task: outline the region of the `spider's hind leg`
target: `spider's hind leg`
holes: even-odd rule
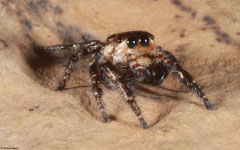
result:
[[[165,67],[171,72],[177,76],[182,82],[194,92],[202,99],[204,103],[206,108],[208,109],[212,109],[212,105],[211,104],[205,95],[201,90],[194,80],[192,79],[191,75],[180,66],[177,62],[173,55],[170,53],[161,49],[159,49],[159,55],[157,57],[156,61],[158,62],[162,62]]]

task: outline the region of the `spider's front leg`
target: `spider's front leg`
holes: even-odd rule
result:
[[[102,90],[100,86],[100,76],[98,71],[97,66],[96,60],[94,60],[90,66],[90,73],[92,82],[92,86],[93,94],[97,103],[98,109],[100,110],[102,117],[102,121],[105,123],[109,121],[109,117],[106,112],[102,98]],[[96,59],[95,56],[94,58]]]
[[[127,85],[127,83],[125,83],[121,80],[120,79],[119,75],[116,71],[116,70],[112,64],[113,63],[108,62],[104,64],[102,68],[103,68],[105,74],[115,86],[121,93],[121,95],[131,107],[132,109],[135,113],[139,120],[142,127],[143,128],[145,129],[149,127],[148,126],[143,117],[141,113],[140,109],[137,104],[135,100],[131,90]]]
[[[157,47],[158,51],[157,53],[158,53],[157,57],[155,61],[158,63],[162,62],[165,67],[171,72],[180,78],[180,80],[194,92],[202,99],[207,109],[211,109],[212,108],[211,104],[205,95],[201,90],[194,80],[192,78],[189,73],[182,68],[177,62],[173,55],[170,53],[161,49],[160,47]]]

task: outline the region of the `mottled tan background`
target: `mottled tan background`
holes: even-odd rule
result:
[[[24,150],[53,150],[57,149],[84,150],[161,150],[238,150],[240,146],[240,95],[239,91],[240,83],[240,0],[203,0],[199,1],[181,0],[121,0],[117,1],[103,0],[26,0],[22,1],[10,0],[0,0],[0,143],[0,147]],[[170,75],[161,87],[144,87],[151,91],[137,90],[135,94],[139,105],[150,127],[146,130],[141,129],[137,119],[129,107],[121,98],[117,92],[104,88],[105,93],[103,97],[107,106],[107,110],[113,119],[110,123],[103,124],[98,113],[91,91],[87,61],[80,61],[74,72],[66,90],[58,93],[53,90],[56,86],[63,73],[63,67],[68,54],[64,53],[50,54],[36,54],[31,45],[35,43],[44,46],[77,42],[92,39],[103,40],[111,34],[130,30],[146,30],[155,35],[157,43],[175,55],[186,70],[190,72],[212,102],[214,109],[210,111],[206,110],[200,100],[176,79]],[[167,90],[162,87],[173,89],[174,91]]]

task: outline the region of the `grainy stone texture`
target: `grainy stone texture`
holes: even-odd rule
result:
[[[123,0],[119,1],[99,0],[90,1],[84,0],[34,0],[17,1],[13,0],[0,0],[0,7],[0,136],[0,147],[24,150],[37,150],[41,149],[48,150],[62,149],[81,150],[115,150],[119,149],[134,150],[215,150],[219,149],[230,150],[238,150],[240,146],[240,95],[239,91],[240,81],[240,16],[239,12],[240,1],[210,0],[199,1],[181,0]],[[92,39],[104,40],[110,34],[130,30],[146,30],[155,35],[157,43],[175,55],[186,70],[190,72],[213,104],[214,109],[210,111],[206,110],[203,104],[185,87],[175,77],[169,76],[162,86],[176,91],[166,90],[160,87],[144,87],[152,92],[144,90],[137,90],[135,94],[146,120],[151,127],[146,130],[140,129],[138,120],[127,104],[123,101],[116,91],[105,89],[103,98],[106,104],[108,112],[114,120],[106,124],[102,123],[91,92],[87,60],[80,61],[75,70],[70,81],[67,85],[68,90],[57,92],[53,90],[63,74],[63,65],[69,54],[65,53],[49,54],[36,54],[31,45],[35,43],[44,46],[59,44],[65,44]]]

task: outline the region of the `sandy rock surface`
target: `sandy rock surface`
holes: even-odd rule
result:
[[[118,1],[100,0],[84,1],[76,0],[27,0],[23,1],[7,0],[0,0],[0,140],[0,149],[43,150],[67,149],[72,150],[153,150],[238,150],[240,146],[240,41],[240,1],[234,0],[205,0],[201,1],[179,0],[124,0]],[[170,75],[160,87],[144,86],[147,90],[135,90],[136,99],[150,128],[145,130],[140,128],[138,120],[130,108],[116,91],[105,88],[103,98],[107,107],[107,111],[112,117],[112,121],[106,124],[102,123],[91,90],[91,84],[88,72],[88,60],[83,60],[78,63],[67,86],[67,90],[60,92],[53,91],[63,74],[64,66],[69,54],[65,53],[38,54],[33,50],[32,43],[44,46],[60,44],[66,44],[94,39],[103,41],[111,34],[131,30],[145,30],[155,35],[156,42],[164,48],[173,53],[185,69],[191,74],[213,104],[213,111],[206,110],[202,102],[174,77]]]

